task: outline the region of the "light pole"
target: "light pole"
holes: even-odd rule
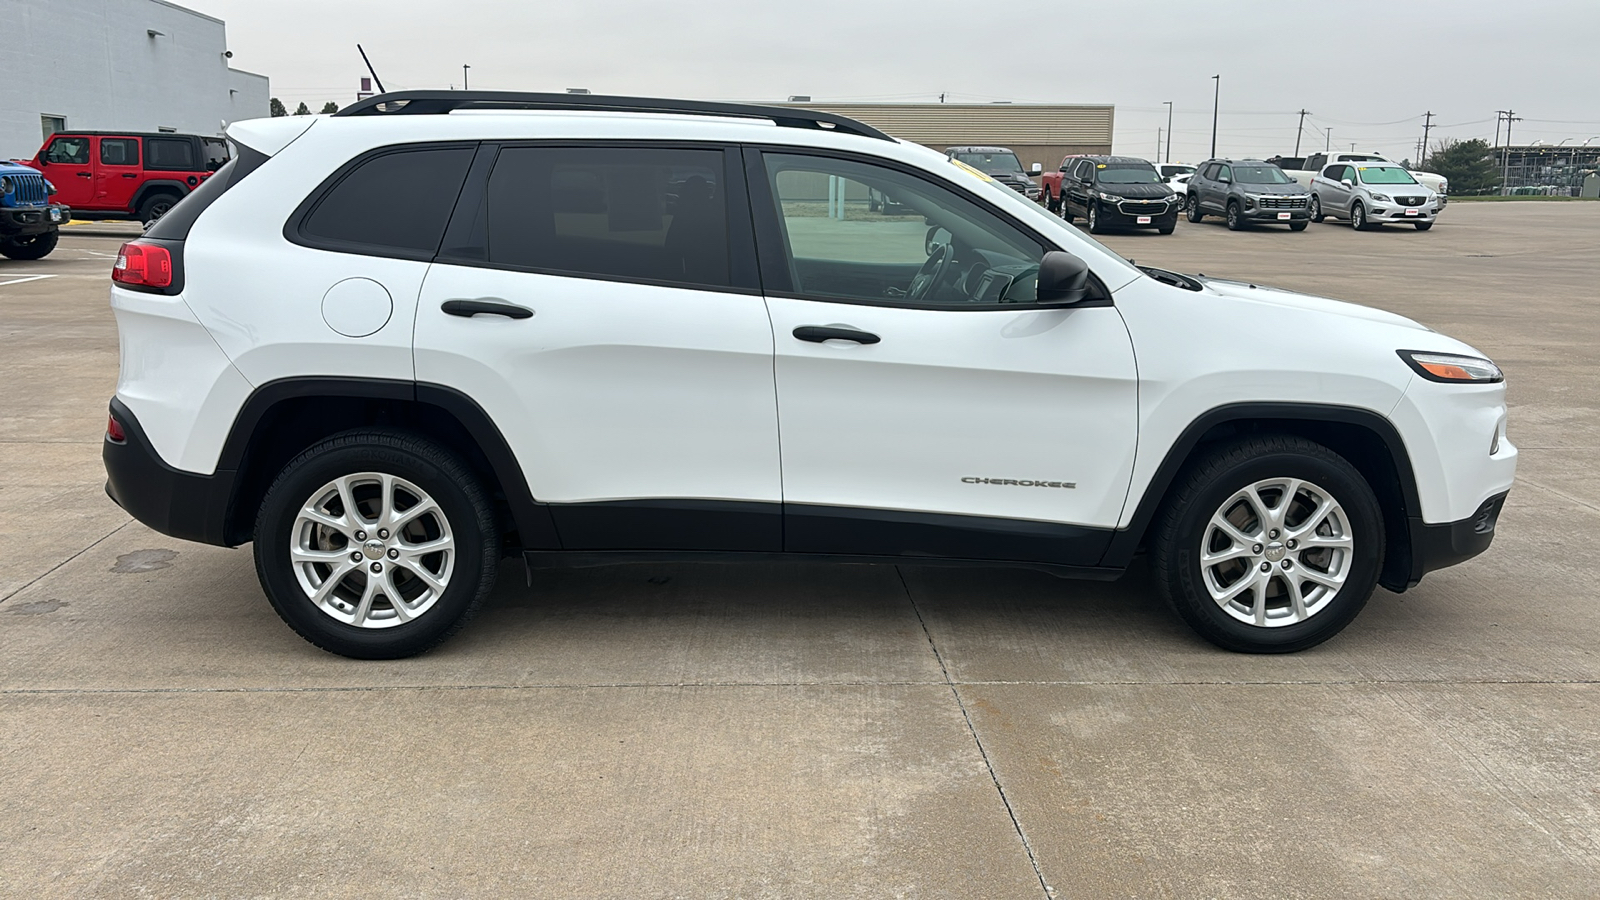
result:
[[[1216,83],[1214,93],[1213,128],[1211,147],[1211,159],[1216,157],[1217,130],[1218,122],[1218,106],[1220,95],[1220,74],[1212,76]]]
[[[1169,116],[1167,130],[1167,141],[1165,157],[1165,162],[1170,163],[1170,151],[1172,139],[1173,101],[1163,101],[1169,108]]]
[[[465,64],[462,66],[463,70],[463,89],[464,91],[469,89],[467,81],[468,77],[468,69],[470,69],[470,65]]]
[[[1303,107],[1299,112],[1299,123],[1297,127],[1297,138],[1295,148],[1294,156],[1298,158],[1300,154],[1301,139],[1303,135],[1303,129],[1305,117],[1309,114]]]

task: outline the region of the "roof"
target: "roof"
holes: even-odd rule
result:
[[[129,137],[167,138],[178,138],[199,137],[204,139],[221,140],[221,135],[199,135],[191,133],[167,132],[152,132],[108,130],[89,130],[67,129],[51,134],[50,139],[59,137],[96,136]]]

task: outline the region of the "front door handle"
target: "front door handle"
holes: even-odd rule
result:
[[[843,340],[865,345],[877,344],[881,339],[877,335],[850,327],[841,325],[813,326],[808,325],[794,328],[793,337],[803,341],[819,343],[831,340]]]
[[[91,173],[87,172],[79,172],[75,173],[78,177],[88,178],[92,177]]]
[[[479,298],[477,299],[454,299],[445,301],[441,306],[441,310],[448,315],[470,317],[479,314],[498,315],[513,319],[525,319],[533,316],[535,311],[505,302],[496,298]]]

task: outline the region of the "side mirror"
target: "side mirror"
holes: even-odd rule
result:
[[[1036,300],[1037,305],[1051,307],[1071,306],[1082,301],[1088,294],[1089,267],[1083,260],[1065,251],[1048,251],[1042,258],[1039,269]]]
[[[1233,183],[1231,178],[1226,176],[1217,178],[1219,183],[1224,184],[1229,184]]]
[[[41,154],[37,159],[37,164],[42,167],[49,165],[49,161]]]
[[[1342,179],[1340,183],[1347,189],[1353,189],[1354,187],[1352,180],[1348,179]]]
[[[1032,164],[1031,163],[1030,174],[1036,176],[1042,174],[1043,168],[1041,163],[1036,162]]]

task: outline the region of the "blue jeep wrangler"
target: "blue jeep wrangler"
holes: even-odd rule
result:
[[[58,242],[59,226],[71,220],[70,208],[49,201],[55,189],[38,171],[30,167],[0,160],[0,256],[18,260],[34,260],[42,258],[52,252]]]

